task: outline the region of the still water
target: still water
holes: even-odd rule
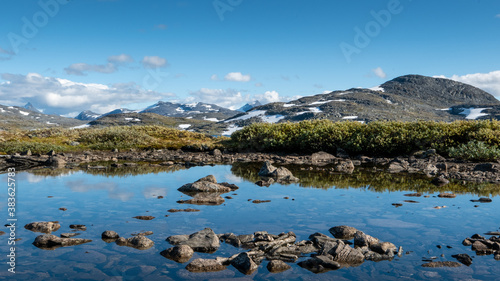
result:
[[[489,231],[498,231],[500,226],[500,187],[493,185],[469,185],[451,184],[438,190],[426,178],[376,173],[356,173],[352,175],[333,175],[317,172],[294,170],[294,174],[300,178],[300,182],[286,185],[274,184],[268,187],[257,186],[259,165],[240,164],[184,168],[165,168],[133,167],[128,169],[88,170],[54,170],[44,169],[27,172],[19,172],[16,176],[17,223],[16,238],[21,238],[16,244],[16,274],[8,272],[7,258],[9,229],[5,228],[0,240],[2,261],[0,279],[11,280],[500,280],[500,261],[495,261],[493,256],[477,256],[470,248],[462,245],[463,239],[476,233],[483,234]],[[315,274],[294,264],[290,270],[276,274],[268,273],[265,260],[252,275],[245,276],[230,265],[227,270],[213,273],[190,273],[184,268],[188,263],[180,264],[162,257],[160,252],[172,246],[164,240],[172,235],[193,233],[208,227],[219,233],[249,234],[264,230],[274,234],[292,231],[297,234],[297,241],[307,240],[310,234],[320,232],[331,236],[327,229],[338,225],[349,225],[370,235],[403,247],[405,254],[390,261],[375,262],[365,261],[362,265],[319,274]],[[192,182],[207,175],[214,175],[219,182],[229,182],[239,186],[239,190],[222,195],[232,197],[219,206],[181,205],[175,202],[189,197],[176,190],[184,184]],[[91,243],[52,250],[39,249],[32,244],[38,234],[22,228],[25,224],[37,221],[59,221],[61,227],[54,235],[71,232],[69,224],[84,224],[88,229],[75,238],[93,239]],[[104,230],[112,230],[127,238],[137,232],[154,231],[149,237],[156,244],[148,250],[140,250],[104,242],[100,237]],[[423,258],[437,257],[436,261],[456,261],[450,255],[466,253],[473,257],[473,265],[454,268],[422,268]],[[222,243],[218,251],[212,254],[195,253],[192,259],[203,258],[227,257],[244,250]],[[7,174],[1,174],[0,179],[4,186],[0,199],[0,212],[7,223]],[[190,213],[168,213],[172,209],[196,208],[201,211]],[[469,200],[487,196],[494,200],[490,203],[477,203]],[[440,192],[455,192],[456,198],[438,198]],[[149,221],[137,220],[132,217],[145,215],[156,217]],[[421,192],[423,197],[405,197],[405,193]],[[268,203],[254,204],[248,199],[272,200]],[[408,203],[404,200],[413,200],[419,203]],[[396,208],[393,203],[404,204]],[[435,206],[447,206],[440,209]]]

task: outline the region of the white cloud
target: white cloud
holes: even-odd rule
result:
[[[5,73],[0,77],[7,82],[0,83],[0,104],[15,105],[22,105],[29,101],[38,105],[50,114],[55,114],[66,115],[89,109],[98,113],[104,113],[128,104],[149,102],[153,103],[159,100],[166,99],[175,95],[171,93],[162,93],[144,90],[134,83],[126,83],[110,85],[91,83],[80,83],[69,80],[52,77],[45,77],[36,73],[30,73],[26,75],[12,74]]]
[[[108,62],[120,63],[124,63],[133,62],[134,60],[130,55],[124,54],[119,54],[121,55],[111,56],[108,58]]]
[[[266,91],[265,93],[252,95],[248,94],[244,95],[241,92],[234,89],[211,89],[203,88],[199,90],[190,93],[191,97],[187,98],[186,100],[182,101],[187,103],[197,101],[214,104],[231,109],[236,109],[247,103],[251,103],[258,99],[261,103],[284,102],[294,99],[302,97],[300,96],[288,97],[284,97],[280,96],[278,92],[274,91]]]
[[[218,81],[219,80],[217,75],[215,74],[213,74],[210,79],[214,81]]]
[[[494,71],[487,73],[481,73],[469,74],[460,76],[458,75],[454,75],[451,77],[446,77],[442,75],[434,77],[441,78],[446,78],[461,82],[472,85],[481,89],[491,94],[500,99],[500,70]]]
[[[386,78],[387,76],[383,69],[380,67],[376,67],[378,68],[372,69],[372,71],[377,77],[382,78]]]
[[[145,56],[142,60],[141,62],[145,68],[156,68],[163,67],[167,65],[167,60],[158,56]]]
[[[83,63],[75,63],[66,68],[64,68],[65,72],[70,75],[76,75],[83,76],[87,75],[86,72],[112,73],[116,71],[117,70],[114,64],[110,63],[108,63],[104,65],[94,65]]]
[[[232,72],[230,73],[229,73],[223,78],[227,81],[245,82],[247,82],[251,80],[251,76],[249,75],[244,75],[240,72]]]
[[[250,95],[242,95],[239,91],[232,89],[211,89],[203,88],[199,90],[190,93],[191,97],[186,100],[186,102],[200,101],[208,103],[216,104],[220,106],[232,109],[236,109],[247,102],[251,101]]]
[[[263,94],[257,95],[255,95],[255,99],[259,100],[262,103],[268,103],[284,101],[286,100],[286,98],[280,97],[278,92],[274,91],[267,91]]]

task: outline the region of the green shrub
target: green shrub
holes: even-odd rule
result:
[[[492,161],[496,160],[500,158],[500,149],[497,147],[488,145],[481,141],[471,141],[466,144],[462,144],[457,147],[449,148],[449,155],[452,157],[458,158],[466,160],[485,161]]]
[[[351,121],[337,122],[326,120],[308,120],[296,123],[262,124],[252,124],[232,134],[231,139],[232,146],[238,150],[248,150],[272,152],[287,152],[308,153],[320,151],[334,153],[341,148],[352,154],[380,155],[385,156],[408,155],[415,151],[432,148],[436,149],[440,154],[447,154],[450,148],[475,140],[484,142],[489,145],[500,146],[500,121],[458,121],[450,123],[426,121],[407,122],[391,121],[380,121],[363,124]]]

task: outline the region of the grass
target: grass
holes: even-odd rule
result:
[[[73,129],[54,128],[28,131],[24,130],[0,131],[0,153],[5,154],[23,153],[29,150],[33,153],[43,154],[53,150],[57,152],[74,152],[88,150],[97,150],[103,151],[115,149],[125,150],[132,149],[144,150],[153,149],[176,149],[207,150],[222,147],[221,142],[228,138],[216,138],[198,133],[183,131],[162,126],[113,126],[115,127],[97,128]]]

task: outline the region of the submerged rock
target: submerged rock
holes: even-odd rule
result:
[[[92,242],[93,241],[88,239],[74,238],[61,238],[54,235],[48,234],[43,234],[45,235],[40,235],[36,237],[33,243],[36,247],[44,249],[48,249],[51,250],[60,247],[64,247],[78,245],[90,242]]]
[[[341,268],[341,266],[338,262],[334,261],[332,256],[328,255],[329,256],[317,256],[298,263],[298,265],[314,273],[322,273],[331,270],[336,270],[340,268]]]
[[[108,231],[104,231],[101,235],[101,238],[104,240],[113,240],[113,241],[119,238],[120,236],[115,231],[111,231],[107,230]]]
[[[68,226],[72,229],[84,231],[87,229],[85,225],[75,224],[71,224],[73,225]]]
[[[34,232],[49,233],[54,232],[52,231],[57,231],[61,226],[59,223],[55,222],[34,222],[27,224],[23,227],[26,229]]]
[[[438,261],[436,262],[431,262],[423,264],[422,263],[422,267],[436,268],[441,267],[459,267],[463,264],[457,262],[449,261]]]
[[[141,220],[151,220],[155,218],[156,217],[150,216],[137,216],[133,217],[133,218]]]
[[[202,193],[198,193],[194,194],[192,198],[187,200],[180,200],[176,203],[183,204],[206,205],[220,205],[224,203],[225,202],[224,198],[221,197],[220,193],[214,193],[200,192]]]

